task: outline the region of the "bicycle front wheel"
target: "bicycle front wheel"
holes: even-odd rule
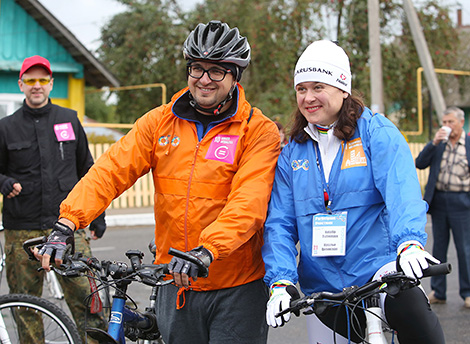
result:
[[[14,344],[21,343],[72,344],[82,344],[77,327],[64,311],[49,301],[35,296],[23,294],[9,294],[0,296],[0,343],[10,343]]]

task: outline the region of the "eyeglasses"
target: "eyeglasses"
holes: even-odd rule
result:
[[[49,78],[41,78],[37,79],[33,78],[25,78],[27,79],[22,79],[22,82],[26,84],[27,85],[32,86],[36,85],[36,84],[38,81],[41,86],[47,85],[52,80]]]
[[[224,80],[225,77],[227,73],[231,73],[231,70],[225,70],[217,68],[211,68],[207,70],[201,67],[202,66],[195,65],[197,66],[188,66],[188,72],[190,76],[196,79],[200,79],[203,77],[204,73],[207,73],[208,77],[213,81],[218,82]]]

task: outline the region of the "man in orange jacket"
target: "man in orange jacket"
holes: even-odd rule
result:
[[[156,263],[169,263],[175,283],[159,289],[157,304],[157,320],[165,343],[267,343],[267,327],[263,317],[269,292],[263,282],[264,268],[261,256],[262,231],[273,182],[275,166],[280,149],[279,131],[274,123],[247,102],[243,88],[239,83],[242,73],[249,63],[251,50],[247,39],[239,34],[238,30],[218,21],[212,21],[207,24],[199,24],[190,34],[182,47],[187,64],[188,87],[175,94],[169,103],[153,109],[136,121],[133,129],[102,156],[61,205],[60,217],[48,242],[40,250],[43,268],[48,269],[51,255],[55,251],[56,263],[60,263],[65,242],[72,237],[73,230],[84,227],[95,217],[106,209],[112,200],[134,184],[138,178],[151,171],[155,187],[155,213]],[[185,260],[169,256],[167,252],[170,247],[185,251],[198,258],[209,270],[208,278],[198,278],[198,266]],[[185,302],[184,307],[178,296],[183,292]]]

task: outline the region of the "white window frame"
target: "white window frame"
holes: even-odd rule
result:
[[[25,98],[24,94],[15,94],[3,93],[1,94],[0,95],[0,106],[4,108],[6,108],[6,112],[4,115],[10,115],[12,114],[18,109],[22,106],[24,98]],[[4,117],[3,115],[0,111],[0,118]]]

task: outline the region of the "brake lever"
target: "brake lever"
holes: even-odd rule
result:
[[[287,308],[276,314],[275,313],[275,317],[279,317],[283,315],[288,313],[292,313],[296,314],[296,312],[300,312],[301,310],[310,306],[314,304],[314,300],[308,298],[304,298],[306,297],[290,301],[290,306]],[[303,312],[308,315],[309,313],[305,313],[306,312],[309,312],[307,311]]]
[[[402,272],[398,272],[392,274],[386,275],[381,278],[382,285],[380,285],[379,290],[382,291],[391,296],[397,295],[400,291],[408,289],[420,285],[420,280],[406,275]]]

